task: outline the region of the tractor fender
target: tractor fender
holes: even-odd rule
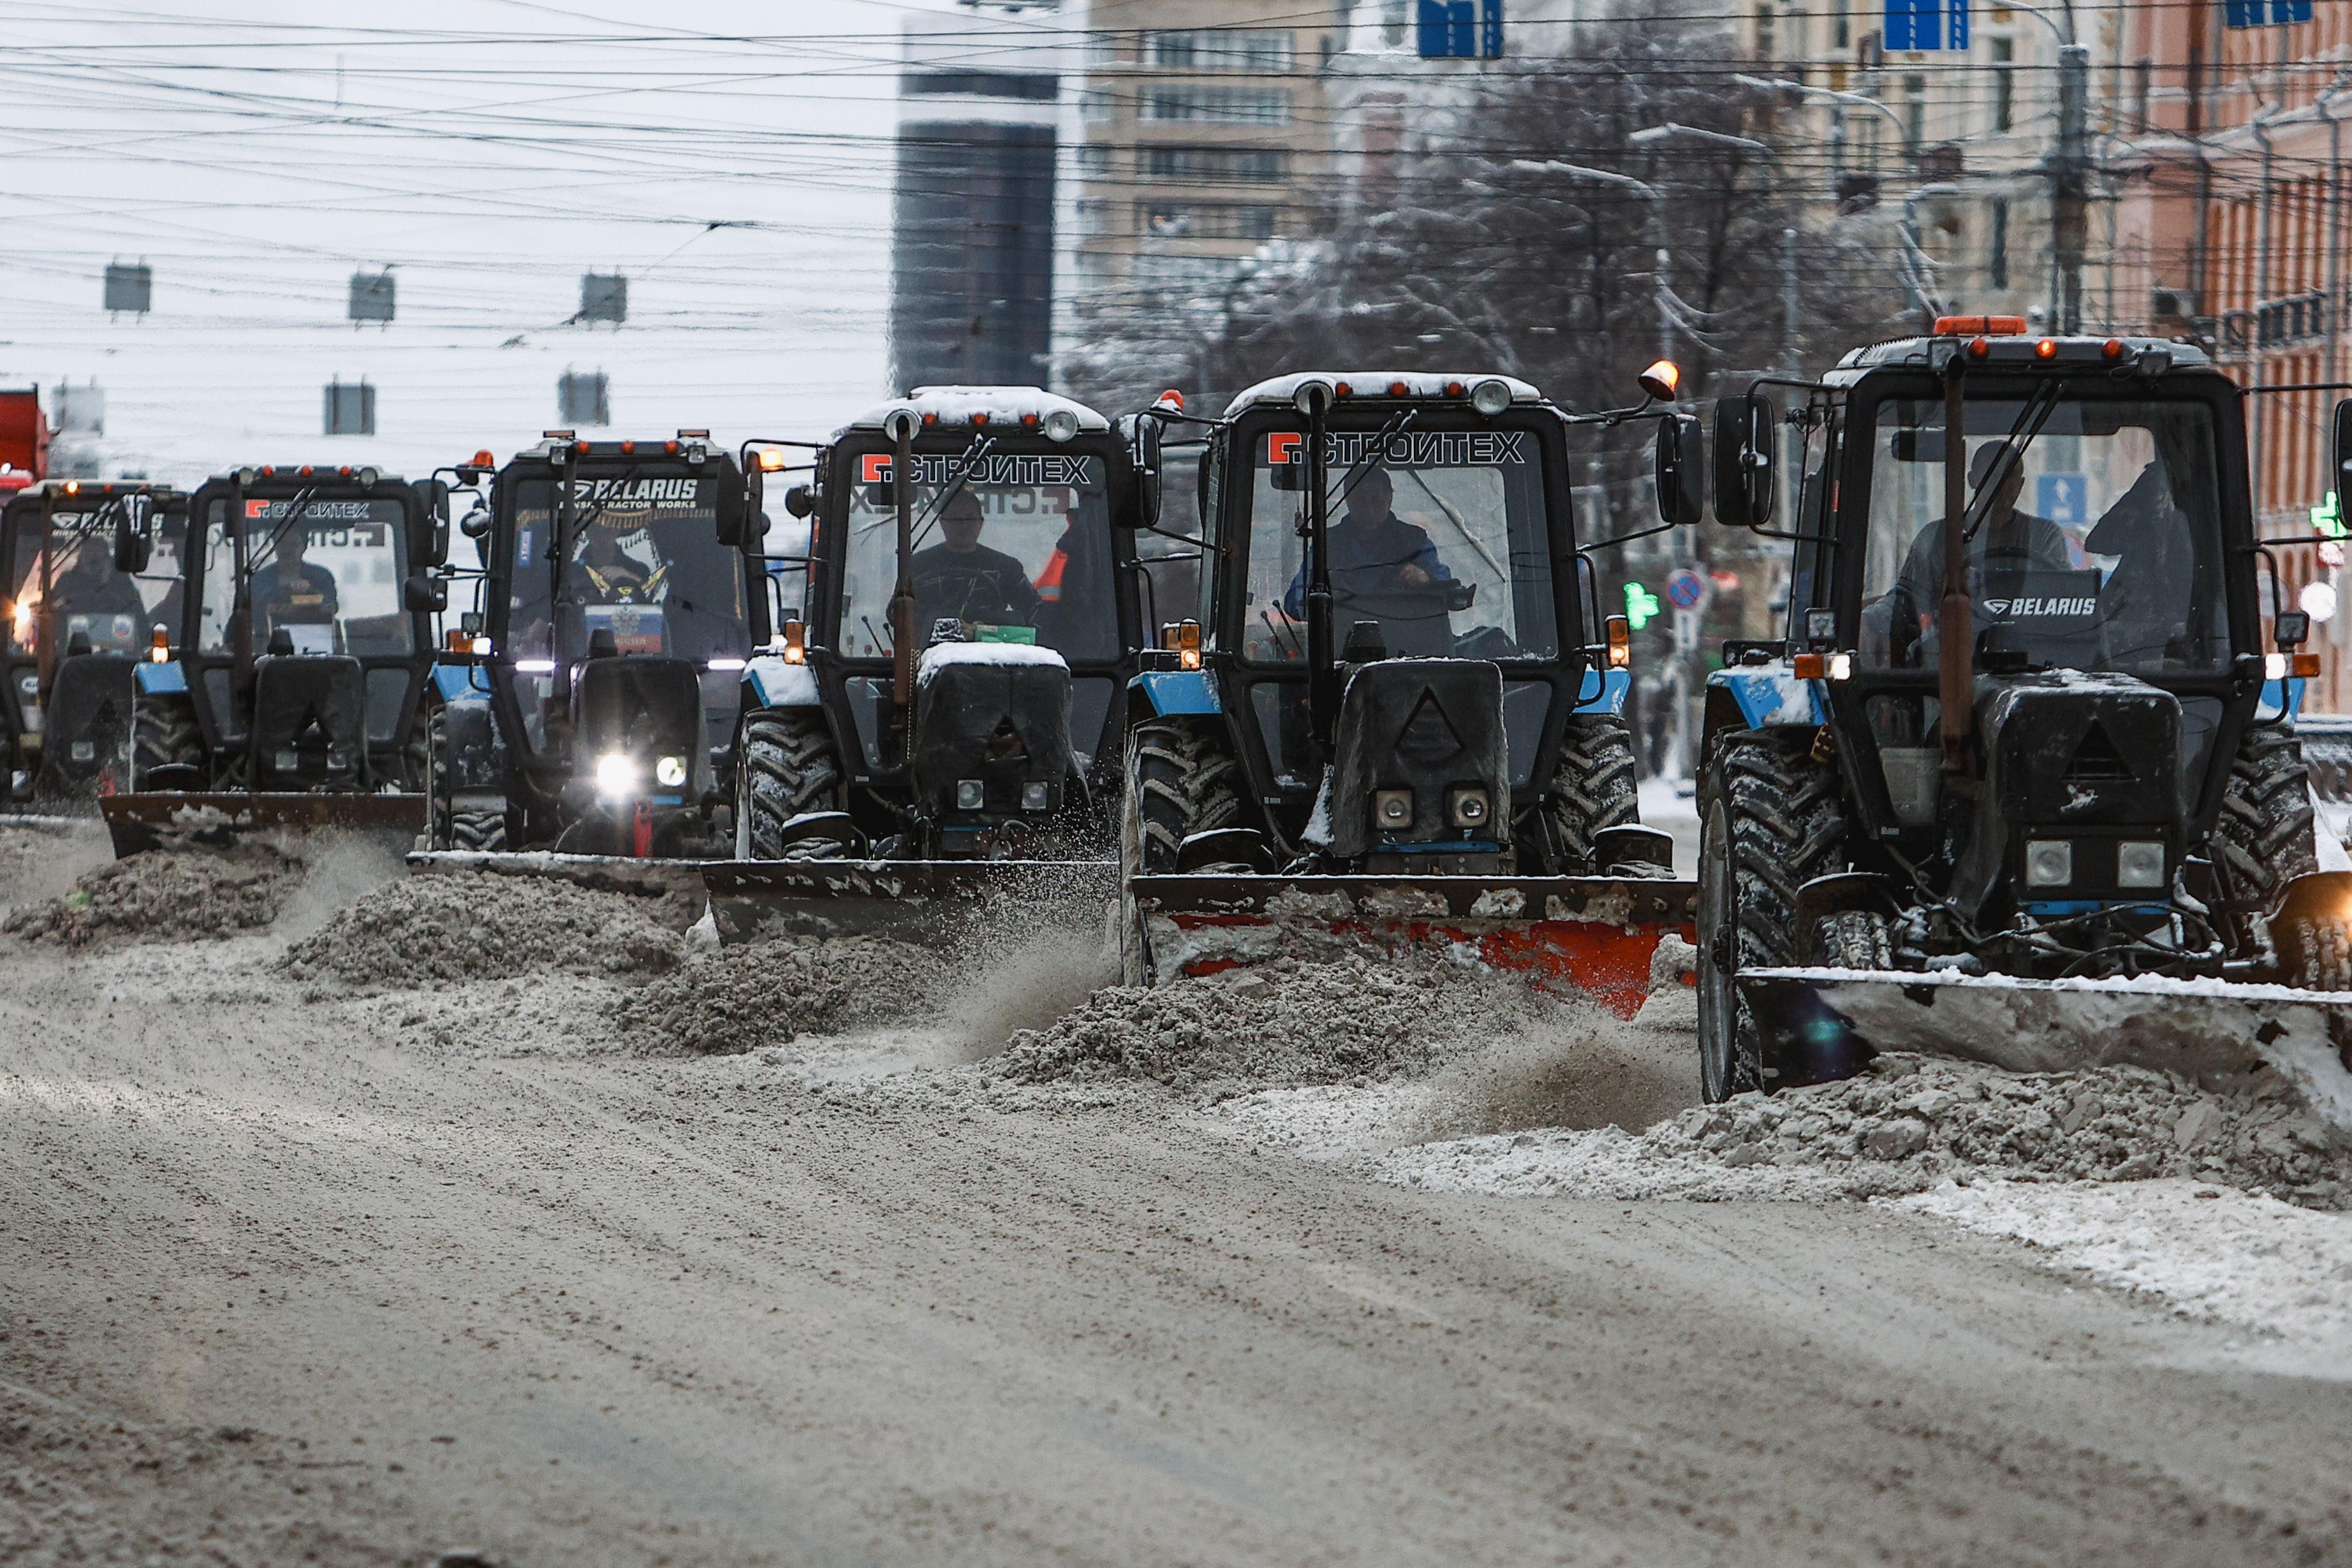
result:
[[[747,663],[744,674],[744,709],[761,707],[782,709],[814,708],[824,706],[814,670],[808,664],[789,663],[778,653],[757,656]]]
[[[444,706],[477,705],[486,708],[490,699],[490,687],[487,670],[476,665],[435,664],[431,673],[431,685]]]
[[[1817,727],[1827,722],[1827,710],[1816,682],[1799,679],[1786,660],[1758,665],[1741,665],[1710,672],[1707,682],[1710,699],[1718,689],[1728,693],[1747,727],[1759,729],[1792,727]]]
[[[1222,714],[1222,706],[1214,684],[1204,671],[1159,671],[1139,674],[1129,683],[1129,714],[1139,717],[1192,716],[1213,716]]]
[[[1622,716],[1631,685],[1631,673],[1622,669],[1603,669],[1588,664],[1582,676],[1575,713]]]
[[[154,696],[187,695],[188,687],[184,667],[177,661],[163,663],[142,661],[136,665],[135,686],[138,695]]]

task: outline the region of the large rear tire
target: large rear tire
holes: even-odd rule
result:
[[[2210,852],[2225,891],[2227,934],[2238,956],[2252,956],[2271,945],[2270,923],[2293,879],[2318,869],[2315,828],[2309,778],[2297,737],[2281,727],[2252,727],[2240,743],[2211,841]]]
[[[482,853],[504,852],[508,847],[506,815],[500,810],[457,810],[453,806],[454,795],[448,780],[448,747],[446,707],[436,701],[422,715],[424,728],[422,785],[428,797],[428,849]]]
[[[1835,770],[1811,759],[1811,732],[1736,732],[1718,740],[1701,779],[1702,833],[1698,907],[1699,1039],[1703,1095],[1713,1103],[1742,1092],[1777,1088],[1779,1063],[1737,991],[1733,977],[1742,969],[1789,965],[1794,961],[1796,891],[1812,878],[1844,869],[1845,817]]]
[[[843,774],[831,731],[820,710],[757,708],[747,711],[739,730],[735,814],[737,859],[778,861],[795,852],[807,852],[802,844],[784,845],[782,829],[793,818],[807,812],[839,810]]]
[[[1173,872],[1182,841],[1192,834],[1234,827],[1241,819],[1240,765],[1221,721],[1154,716],[1136,723],[1128,730],[1121,794],[1119,913],[1122,979],[1127,985],[1148,985],[1154,977],[1145,926],[1130,884],[1137,875]]]
[[[1595,874],[1603,870],[1595,858],[1594,842],[1600,831],[1639,822],[1636,763],[1629,729],[1622,718],[1612,715],[1572,715],[1568,720],[1549,795],[1541,807],[1558,862],[1555,874]]]
[[[147,789],[149,777],[156,768],[169,767],[203,767],[205,757],[203,733],[191,698],[183,694],[161,694],[153,695],[141,695],[134,700],[131,789],[134,792]]]

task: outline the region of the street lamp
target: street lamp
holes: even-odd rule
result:
[[[1756,152],[1777,171],[1780,161],[1776,148],[1758,139],[1672,122],[1633,131],[1627,139],[1630,143],[1646,147],[1677,139],[1704,141]],[[1781,301],[1783,315],[1782,361],[1785,372],[1795,379],[1801,372],[1795,344],[1798,307],[1798,233],[1792,226],[1782,231]]]
[[[1663,193],[1646,182],[1612,171],[1587,167],[1553,160],[1517,159],[1508,167],[1528,172],[1559,173],[1633,189],[1650,202],[1655,241],[1654,279],[1658,321],[1658,351],[1660,359],[1672,359],[1675,320],[1670,302],[1668,234]]]
[[[1910,151],[1910,129],[1893,108],[1880,100],[1857,92],[1830,89],[1783,78],[1767,78],[1737,73],[1732,79],[1738,84],[1756,89],[1795,95],[1805,100],[1861,107],[1877,113],[1893,126],[1898,144]],[[1834,162],[1842,166],[1842,157]]]

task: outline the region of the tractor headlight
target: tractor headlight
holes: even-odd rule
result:
[[[1486,826],[1490,819],[1491,800],[1488,791],[1485,788],[1471,787],[1455,789],[1451,794],[1449,802],[1451,824],[1458,828],[1473,829]]]
[[[1497,378],[1486,378],[1475,384],[1471,392],[1471,401],[1476,412],[1490,417],[1498,415],[1508,408],[1513,398],[1508,383]]]
[[[2032,841],[2028,842],[2025,854],[2025,879],[2029,887],[2063,887],[2073,881],[2072,843],[2064,841]]]
[[[1076,413],[1067,409],[1055,409],[1045,415],[1043,421],[1043,431],[1049,439],[1058,443],[1065,443],[1073,439],[1078,434],[1080,422]]]
[[[681,757],[670,756],[658,758],[654,772],[657,782],[665,788],[678,788],[686,782],[688,772],[686,759]]]
[[[1021,793],[1021,808],[1027,812],[1044,812],[1048,809],[1050,801],[1049,785],[1045,780],[1024,782]]]
[[[968,779],[957,781],[955,798],[956,809],[963,810],[980,810],[984,805],[984,788],[982,780]]]
[[[595,786],[599,795],[612,797],[624,796],[633,791],[636,785],[638,777],[636,765],[631,758],[622,753],[604,754],[597,762],[595,771]]]
[[[1377,790],[1373,797],[1373,814],[1376,826],[1384,831],[1402,831],[1412,827],[1414,818],[1413,792],[1408,788]]]
[[[2166,849],[2162,841],[2131,841],[2119,844],[2117,864],[2117,884],[2125,889],[2149,890],[2160,889],[2165,885]]]

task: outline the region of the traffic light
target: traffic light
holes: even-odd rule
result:
[[[1644,628],[1662,610],[1662,601],[1643,584],[1630,580],[1623,584],[1627,620],[1633,630],[1639,631]]]

